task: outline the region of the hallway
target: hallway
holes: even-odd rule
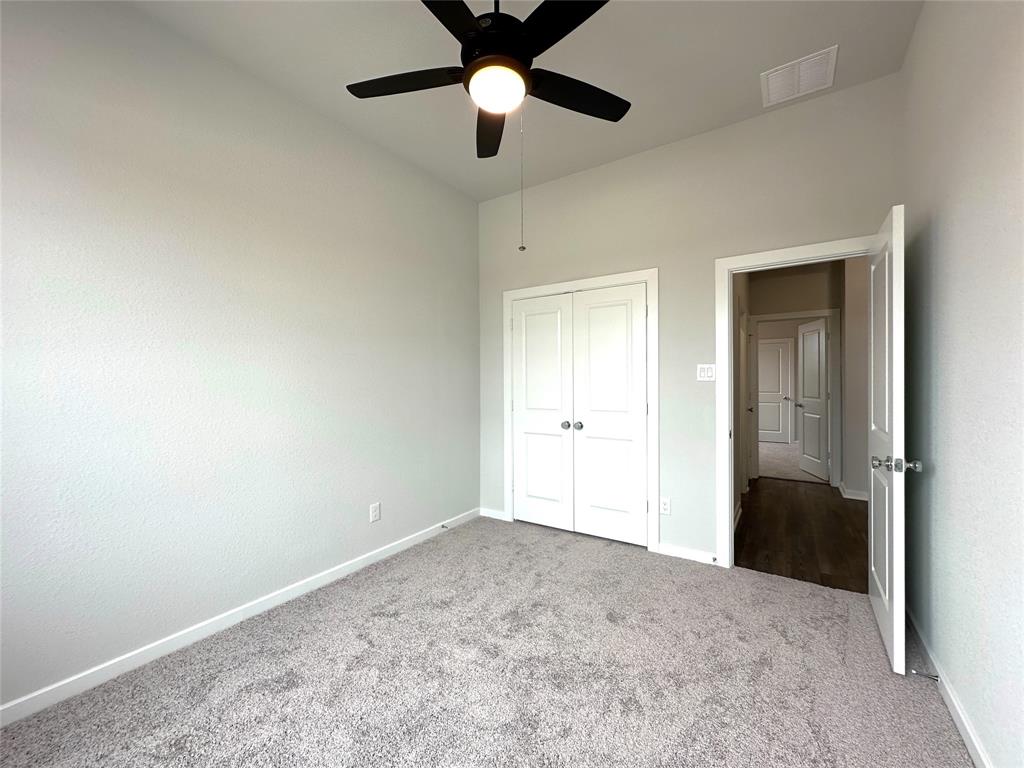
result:
[[[866,502],[844,499],[836,489],[824,484],[808,483],[762,477],[751,482],[750,491],[742,495],[742,514],[735,535],[735,561],[737,566],[860,593],[867,593],[867,537],[868,507]]]

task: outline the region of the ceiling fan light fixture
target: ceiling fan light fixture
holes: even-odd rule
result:
[[[481,109],[491,113],[502,114],[512,111],[521,104],[526,95],[527,89],[526,78],[514,61],[493,61],[473,69],[469,76],[467,89],[474,103]]]

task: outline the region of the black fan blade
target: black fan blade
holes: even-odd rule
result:
[[[459,42],[464,43],[470,34],[479,30],[475,16],[463,0],[420,0],[427,8],[446,28]]]
[[[524,25],[530,47],[530,52],[533,57],[538,56],[564,38],[599,10],[609,0],[544,0],[525,20]]]
[[[374,79],[348,85],[347,89],[357,98],[370,98],[416,91],[460,83],[463,78],[463,67],[444,67],[403,73]]]
[[[478,158],[494,157],[498,153],[505,123],[505,114],[488,112],[479,108],[476,133],[477,153]]]
[[[625,115],[631,106],[629,102],[615,95],[594,86],[567,76],[541,69],[532,69],[531,74],[533,85],[530,95],[561,107],[609,121],[618,121]]]

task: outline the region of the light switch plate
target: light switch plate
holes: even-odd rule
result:
[[[697,369],[697,381],[715,381],[716,375],[716,364],[698,364]]]
[[[660,514],[667,516],[671,514],[671,501],[669,497],[660,497]]]

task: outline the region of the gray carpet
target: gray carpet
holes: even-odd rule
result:
[[[971,764],[933,682],[891,675],[865,596],[741,569],[726,570],[648,553],[640,548],[534,526],[479,519],[2,730],[2,763],[7,768],[26,766],[523,766],[922,766],[952,768]]]
[[[805,482],[826,483],[821,478],[804,471],[799,467],[800,453],[800,444],[796,442],[788,444],[784,443],[758,442],[759,458],[759,476],[780,479],[796,480]]]

